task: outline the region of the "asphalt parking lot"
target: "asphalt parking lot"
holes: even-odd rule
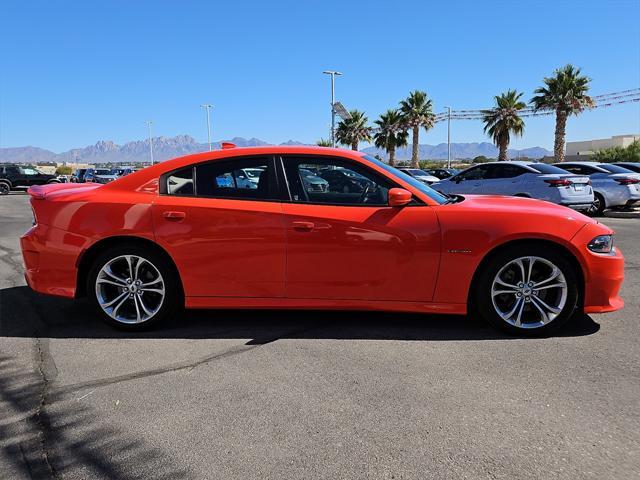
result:
[[[640,218],[606,218],[601,221],[618,231],[617,242],[628,260],[623,294],[627,308],[614,314],[582,316],[551,339],[518,339],[506,337],[473,318],[379,313],[207,311],[184,313],[158,330],[137,334],[120,333],[100,323],[86,303],[34,295],[24,284],[18,238],[32,223],[26,194],[13,194],[0,199],[0,479],[36,478],[273,479],[293,478],[470,479],[627,479],[640,477]]]

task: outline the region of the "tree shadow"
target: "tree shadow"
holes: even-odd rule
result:
[[[505,340],[517,338],[493,329],[480,319],[469,316],[437,315],[359,311],[250,310],[192,310],[184,311],[155,329],[133,333],[116,330],[101,322],[96,313],[86,301],[74,301],[35,294],[27,287],[14,287],[0,290],[0,336],[13,337],[32,337],[36,334],[50,338],[105,338],[200,339],[212,338],[229,339],[250,339],[246,344],[264,344],[283,338],[352,340],[397,340],[420,341],[481,340]],[[580,314],[553,335],[570,337],[589,335],[598,331],[600,327],[588,315]]]
[[[161,449],[146,445],[143,439],[114,427],[107,419],[102,419],[90,408],[72,398],[61,399],[49,405],[47,397],[47,379],[38,372],[27,371],[25,367],[6,355],[0,355],[0,403],[4,415],[0,423],[0,458],[4,456],[2,478],[63,478],[66,473],[73,472],[85,478],[106,478],[111,479],[148,478],[158,480],[188,479],[192,477],[187,471],[177,466],[177,462]]]

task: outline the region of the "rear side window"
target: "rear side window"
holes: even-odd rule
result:
[[[170,195],[194,195],[193,168],[191,166],[171,173],[166,176],[166,193]]]
[[[542,163],[537,163],[533,164],[528,164],[529,167],[535,170],[539,173],[546,174],[564,174],[568,173],[564,170],[555,166],[550,165]]]
[[[221,161],[202,164],[196,166],[196,192],[197,196],[238,199],[259,200],[278,199],[277,190],[275,180],[275,175],[271,166],[271,160],[267,157],[261,158],[252,158],[229,161]]]
[[[603,169],[611,173],[633,173],[632,170],[620,166],[608,164],[599,164],[598,166]]]

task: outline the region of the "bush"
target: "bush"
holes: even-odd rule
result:
[[[619,146],[607,148],[597,151],[593,154],[591,159],[598,162],[608,163],[615,162],[640,162],[640,140],[636,140],[626,147],[619,147]]]
[[[55,174],[58,175],[71,175],[72,173],[72,168],[69,166],[58,166],[55,171]]]

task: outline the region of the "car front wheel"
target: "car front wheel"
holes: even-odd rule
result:
[[[499,253],[485,268],[480,275],[476,299],[479,312],[489,323],[511,333],[530,336],[547,334],[565,324],[572,316],[575,310],[578,298],[578,278],[574,269],[561,252],[546,247],[530,246],[518,246]]]
[[[10,187],[8,183],[4,182],[0,182],[0,195],[8,195],[10,191]]]
[[[158,323],[176,311],[180,302],[179,289],[175,275],[165,258],[153,251],[134,245],[111,248],[96,259],[88,277],[87,291],[90,300],[106,322],[113,326],[127,330],[140,330]]]

